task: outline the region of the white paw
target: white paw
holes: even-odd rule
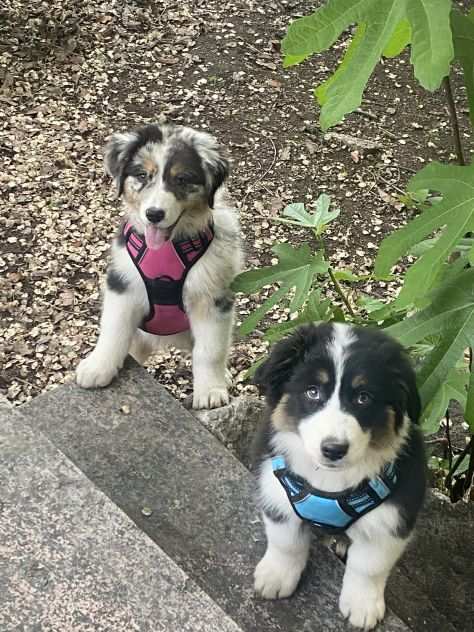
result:
[[[229,396],[226,386],[216,387],[208,389],[195,389],[193,396],[193,409],[211,409],[227,405],[229,402]]]
[[[303,568],[298,564],[292,564],[293,560],[289,557],[285,561],[267,553],[258,564],[254,573],[254,589],[257,594],[266,599],[276,599],[288,597],[294,593],[300,578]]]
[[[87,388],[104,387],[108,385],[118,373],[119,367],[110,364],[106,362],[96,353],[92,352],[89,356],[80,362],[76,370],[76,381],[79,386],[83,388]]]
[[[385,604],[383,587],[381,590],[374,586],[362,584],[356,589],[350,584],[344,586],[339,599],[339,608],[344,617],[348,619],[353,626],[367,630],[371,630],[383,619],[385,612]]]

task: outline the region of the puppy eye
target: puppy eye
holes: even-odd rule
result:
[[[178,185],[185,185],[190,183],[192,178],[193,177],[188,174],[177,174],[179,175],[175,176],[175,180]]]
[[[311,401],[319,401],[321,398],[321,391],[319,387],[317,386],[311,386],[306,390],[305,394],[307,398]]]
[[[144,171],[143,172],[139,172],[135,174],[135,177],[139,182],[144,183],[148,180],[148,173]]]
[[[362,391],[357,395],[356,399],[356,403],[362,406],[365,406],[369,404],[372,400],[373,399],[371,394],[367,392],[363,391]]]

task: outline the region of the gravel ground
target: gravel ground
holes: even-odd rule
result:
[[[322,192],[328,192],[342,211],[326,242],[334,266],[370,272],[376,250],[383,236],[406,221],[409,213],[398,200],[410,175],[430,159],[453,160],[449,125],[443,94],[426,95],[415,83],[406,55],[379,65],[361,108],[333,131],[375,143],[371,150],[333,138],[326,139],[317,126],[317,112],[312,97],[312,86],[327,77],[347,42],[295,69],[281,69],[279,43],[291,18],[308,13],[317,3],[304,0],[151,0],[133,1],[69,0],[4,0],[0,9],[0,229],[3,237],[0,254],[0,390],[12,403],[21,403],[58,383],[70,380],[77,361],[88,353],[96,340],[100,305],[100,279],[106,265],[108,246],[122,212],[103,171],[101,149],[108,134],[152,121],[170,121],[209,130],[228,148],[234,163],[229,188],[240,210],[248,264],[252,266],[270,263],[269,247],[277,240],[300,243],[305,235],[271,221],[288,202],[311,202]],[[185,398],[190,392],[190,361],[172,352],[150,364],[150,371],[178,397]],[[248,390],[242,379],[245,370],[265,347],[260,338],[256,336],[235,342],[231,360],[236,392]],[[398,284],[370,283],[363,290],[384,298],[395,292]],[[238,297],[237,312],[240,320],[265,297]],[[463,91],[455,84],[464,135],[468,135]],[[275,310],[268,320],[284,321],[288,314]]]

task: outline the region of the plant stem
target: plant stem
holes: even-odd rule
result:
[[[469,465],[466,476],[465,487],[465,493],[467,496],[466,500],[468,500],[470,495],[470,490],[472,489],[474,473],[474,445],[473,436],[471,436],[471,447],[470,452]]]
[[[447,442],[448,454],[449,467],[449,471],[451,471],[452,467],[453,459],[453,452],[450,434],[450,416],[449,409],[447,409],[445,414],[446,420],[446,430],[445,430]]]
[[[462,141],[459,128],[457,113],[450,80],[449,76],[446,76],[443,80],[443,84],[445,89],[447,102],[451,124],[453,133],[453,137],[459,164],[463,166],[466,164],[463,151]]]
[[[472,434],[469,442],[458,456],[452,467],[451,467],[445,480],[446,487],[450,490],[451,484],[451,480],[454,474],[465,457],[471,451],[474,444],[474,436]]]
[[[351,316],[355,318],[356,314],[353,309],[349,301],[337,279],[330,265],[328,268],[328,273],[335,287],[337,293],[342,300]],[[317,230],[313,230],[314,236],[317,244],[321,250],[324,256],[326,256],[326,252],[325,245],[321,237],[318,233]]]
[[[328,270],[329,275],[335,287],[337,293],[343,301],[349,312],[353,317],[356,317],[356,314],[353,309],[349,301],[337,279],[335,276],[333,271],[331,267],[329,267]]]

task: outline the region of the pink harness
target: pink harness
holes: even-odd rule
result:
[[[214,232],[211,226],[194,238],[190,239],[167,241],[157,250],[152,250],[147,247],[143,236],[136,232],[130,223],[126,223],[123,229],[123,233],[127,250],[145,284],[149,302],[149,314],[144,320],[140,328],[149,333],[157,335],[171,335],[187,331],[190,327],[188,318],[184,310],[183,301],[183,288],[186,277],[191,268],[206,251],[213,239]]]

